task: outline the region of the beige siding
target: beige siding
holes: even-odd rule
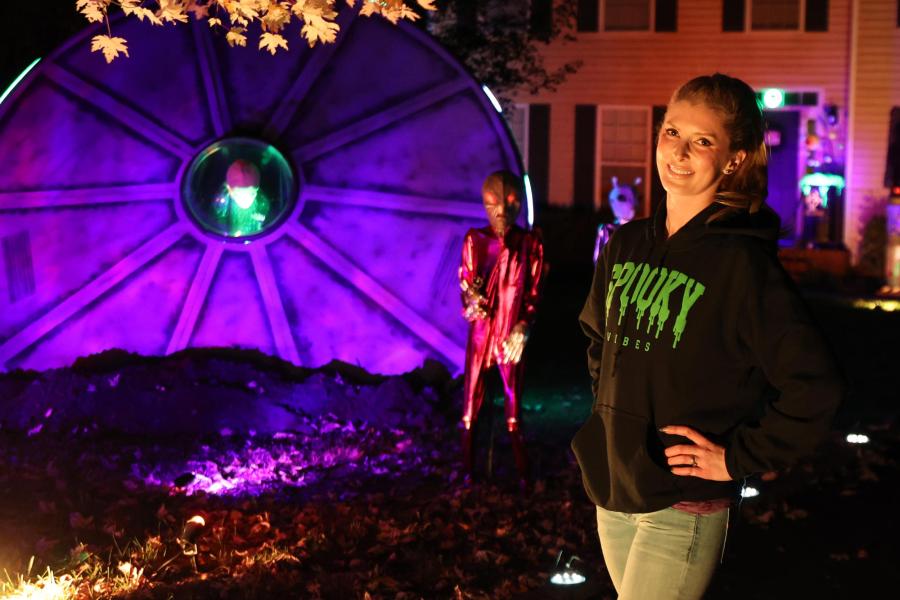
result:
[[[550,205],[570,205],[572,201],[574,184],[573,172],[574,152],[575,104],[556,100],[551,103],[550,122],[550,133],[549,166],[550,175],[549,200]]]
[[[678,3],[678,31],[674,33],[632,32],[579,33],[577,41],[557,43],[547,47],[546,58],[550,66],[580,59],[585,63],[557,92],[532,96],[519,96],[518,101],[551,103],[551,126],[562,128],[551,133],[550,197],[553,204],[569,204],[572,200],[572,160],[574,104],[653,106],[664,104],[677,85],[698,74],[720,71],[742,78],[755,87],[781,87],[824,92],[824,102],[846,107],[847,92],[850,0],[830,1],[829,31],[820,33],[790,32],[721,32],[722,0],[692,0]]]
[[[873,214],[883,213],[888,190],[883,186],[889,129],[889,118],[891,107],[900,105],[900,30],[896,26],[897,0],[857,0],[856,11],[857,26],[851,71],[855,81],[851,94],[848,151],[848,208],[844,234],[845,242],[854,254],[858,254],[862,230]]]

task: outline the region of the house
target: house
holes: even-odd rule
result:
[[[508,119],[520,146],[538,204],[602,209],[614,175],[626,182],[640,176],[644,215],[665,195],[654,176],[653,131],[675,86],[698,74],[722,72],[744,79],[767,100],[766,116],[770,126],[770,202],[790,231],[786,243],[820,242],[822,246],[844,244],[855,261],[859,259],[865,226],[872,217],[884,213],[891,182],[885,182],[892,108],[900,107],[900,0],[578,0],[577,40],[550,43],[544,54],[550,68],[579,59],[583,66],[556,91],[517,97],[517,111]],[[817,213],[806,208],[817,195],[831,203]],[[830,177],[803,180],[816,172]]]

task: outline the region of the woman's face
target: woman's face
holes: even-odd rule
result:
[[[683,100],[669,104],[658,138],[656,152],[656,162],[663,187],[672,198],[689,198],[711,203],[726,169],[733,170],[744,158],[745,152],[730,153],[730,139],[725,129],[724,121],[720,113],[703,104]]]

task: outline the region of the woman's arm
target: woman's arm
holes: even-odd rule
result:
[[[752,258],[760,259],[751,268],[751,288],[747,290],[746,310],[739,317],[739,334],[769,382],[779,393],[772,399],[765,402],[760,419],[740,424],[732,433],[727,444],[725,460],[729,474],[737,480],[751,473],[778,470],[811,453],[827,434],[844,393],[844,383],[835,360],[796,287],[775,256],[761,253]]]

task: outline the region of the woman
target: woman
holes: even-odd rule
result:
[[[589,498],[597,505],[598,532],[608,570],[621,600],[701,598],[723,553],[729,505],[738,494],[740,480],[749,474],[779,470],[812,451],[828,430],[842,391],[836,368],[803,303],[777,259],[778,217],[764,204],[767,188],[763,117],[753,90],[739,79],[717,74],[693,79],[674,92],[657,139],[656,161],[666,198],[653,217],[623,224],[604,249],[580,321],[590,341],[588,356],[595,400],[591,416],[572,441]]]

